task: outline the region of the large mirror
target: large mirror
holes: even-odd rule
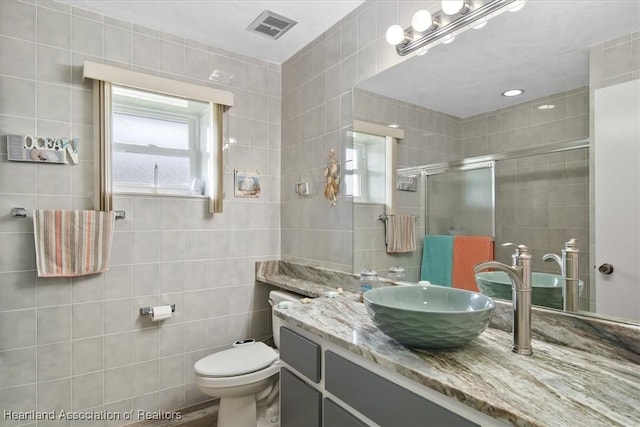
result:
[[[584,283],[580,296],[580,311],[640,323],[636,310],[640,310],[640,281],[636,280],[632,292],[615,286],[623,277],[606,276],[598,272],[602,257],[595,227],[595,213],[610,209],[597,204],[594,188],[596,160],[594,145],[595,101],[601,88],[611,87],[640,78],[640,1],[528,1],[521,11],[497,15],[481,29],[471,29],[458,35],[452,43],[435,46],[422,56],[417,55],[357,85],[353,95],[354,119],[399,125],[407,135],[397,146],[397,169],[415,168],[473,157],[529,149],[540,154],[495,161],[495,259],[509,264],[513,248],[503,248],[500,244],[513,241],[528,245],[534,257],[534,272],[560,274],[557,263],[542,261],[546,253],[560,254],[565,242],[574,237],[580,250],[580,278]],[[384,227],[376,217],[385,210],[382,205],[354,203],[354,273],[365,267],[373,267],[384,275],[390,266],[399,265],[405,269],[408,281],[419,280],[422,248],[408,254],[387,254],[384,245]],[[398,211],[416,216],[416,236],[425,235],[428,224],[427,214],[426,173],[417,173],[417,191],[397,191],[396,196]],[[620,301],[626,301],[626,308],[607,307],[598,297],[603,290]],[[511,98],[500,95],[508,89],[524,89],[523,95]],[[629,243],[628,250],[639,245],[636,240]],[[566,152],[552,147],[572,147]],[[632,96],[640,97],[631,86]]]

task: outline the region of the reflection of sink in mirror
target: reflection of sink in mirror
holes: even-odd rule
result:
[[[552,308],[563,309],[563,281],[562,276],[554,274],[534,272],[532,274],[532,304]],[[512,287],[511,282],[506,273],[496,271],[494,272],[482,272],[475,275],[477,284],[481,293],[490,297],[503,299],[512,300]],[[584,286],[583,280],[579,280],[579,294],[581,294]]]
[[[425,286],[392,286],[379,288],[368,291],[364,294],[365,306],[374,323],[381,331],[408,347],[418,349],[449,348],[461,346],[473,340],[488,327],[495,304],[492,299],[479,293],[446,287],[429,285]]]

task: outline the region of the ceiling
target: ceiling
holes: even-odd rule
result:
[[[581,0],[529,0],[520,12],[504,13],[492,19],[483,29],[467,31],[457,36],[453,43],[447,45],[439,44],[422,56],[415,56],[357,86],[363,89],[463,118],[515,104],[588,85],[588,63],[590,46],[640,30],[640,0],[609,0],[605,1]],[[525,94],[514,98],[504,98],[500,93],[511,88],[525,89]]]
[[[488,111],[588,85],[588,47],[640,30],[640,0],[529,0],[520,12],[497,15],[482,30],[470,30],[458,35],[452,44],[435,46],[424,56],[414,56],[358,85],[363,89],[463,118]],[[278,63],[282,63],[361,4],[362,0],[246,0],[238,1],[206,0],[57,0],[62,2],[154,29],[164,31],[232,51]],[[295,20],[299,23],[277,41],[245,29],[265,9]],[[501,92],[512,88],[525,88],[525,94],[514,98],[501,97]],[[416,10],[422,5],[415,2]]]
[[[59,0],[61,2],[153,29],[170,33],[242,54],[278,63],[285,61],[361,4],[363,0],[254,0],[231,1],[215,0]],[[273,40],[261,34],[247,31],[247,26],[265,10],[269,10],[283,16],[298,21],[296,25],[279,39]]]

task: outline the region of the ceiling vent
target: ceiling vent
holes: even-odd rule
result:
[[[264,10],[247,28],[248,30],[257,32],[273,39],[277,39],[294,26],[297,22],[267,10]]]

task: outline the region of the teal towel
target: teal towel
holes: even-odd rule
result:
[[[421,280],[426,280],[436,285],[452,287],[452,281],[453,250],[454,236],[444,235],[427,235],[424,237],[423,252],[423,256],[421,270]]]

